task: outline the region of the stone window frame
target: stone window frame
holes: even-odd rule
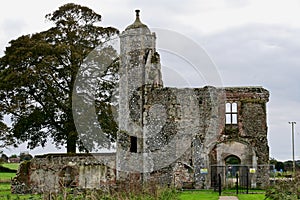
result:
[[[232,125],[230,124],[234,125],[238,124],[238,103],[236,102],[226,102],[225,105],[225,124],[228,125]]]

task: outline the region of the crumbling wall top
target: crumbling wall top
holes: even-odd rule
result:
[[[226,99],[229,100],[248,100],[252,99],[253,100],[257,100],[265,102],[268,102],[269,100],[269,95],[270,97],[269,91],[262,87],[258,86],[253,87],[249,86],[247,87],[226,87],[224,88],[226,95]]]

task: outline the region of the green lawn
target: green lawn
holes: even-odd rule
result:
[[[3,181],[9,181],[14,177],[17,175],[15,173],[7,172],[0,172],[0,182]],[[2,166],[3,166],[10,169],[17,170],[19,166],[19,163],[3,163]]]
[[[28,194],[24,195],[18,194],[11,194],[10,187],[10,183],[0,183],[0,199],[3,200],[26,200],[30,199],[34,200],[38,200],[43,199],[39,196],[41,195],[34,195]]]
[[[0,172],[0,181],[6,180],[10,180],[8,181],[12,180],[10,179],[16,176],[16,174],[14,173],[4,172]]]
[[[219,198],[218,194],[219,193],[208,190],[203,190],[205,191],[186,191],[182,192],[179,196],[180,200],[218,200]]]
[[[265,198],[265,194],[239,194],[238,196],[239,200],[264,200]]]
[[[218,200],[219,198],[218,192],[214,192],[209,190],[204,190],[202,191],[185,191],[181,193],[180,194],[179,196],[180,200]],[[239,200],[264,200],[265,198],[265,194],[239,194],[238,196]],[[224,193],[221,195],[228,196],[237,196],[234,194]],[[261,193],[261,190],[260,191]]]
[[[20,164],[18,163],[4,163],[1,165],[7,168],[17,170]]]

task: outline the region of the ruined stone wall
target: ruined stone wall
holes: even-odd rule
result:
[[[225,125],[224,130],[222,133],[225,141],[232,141],[239,142],[246,145],[248,149],[244,154],[245,158],[243,164],[251,166],[257,169],[257,173],[255,174],[256,178],[256,185],[263,187],[267,186],[269,182],[269,149],[267,137],[267,121],[266,104],[269,100],[269,92],[265,89],[261,87],[244,87],[236,88],[225,88],[226,94],[226,102],[236,102],[238,107],[238,122],[237,127],[232,127]]]
[[[73,155],[63,154],[47,154],[34,157],[31,161],[27,161],[26,168],[20,168],[15,179],[13,180],[12,189],[12,193],[19,193],[18,188],[22,187],[28,190],[25,192],[40,193],[51,191],[52,192],[57,192],[66,187],[89,188],[103,188],[110,185],[114,185],[116,183],[115,160],[115,153],[109,154],[97,154],[93,155],[89,154],[77,154]]]
[[[176,186],[183,185],[183,182],[194,182],[195,188],[207,188],[211,187],[212,175],[211,166],[215,165],[224,166],[226,157],[233,155],[237,156],[241,161],[241,165],[257,167],[263,164],[266,165],[266,171],[257,170],[257,180],[258,185],[266,185],[268,181],[268,169],[269,150],[267,140],[266,112],[265,108],[268,101],[269,94],[267,90],[259,87],[227,88],[215,88],[210,86],[202,88],[187,88],[183,89],[173,88],[161,88],[150,90],[147,92],[144,108],[144,133],[147,137],[146,144],[143,145],[146,152],[150,152],[148,160],[152,170],[159,172],[159,169],[168,165],[172,167],[173,179],[172,183]],[[226,102],[237,102],[238,121],[236,125],[225,125],[225,106]],[[185,163],[193,168],[186,170],[176,167],[179,163]],[[208,173],[201,173],[203,169],[208,169]],[[178,178],[184,176],[186,179]]]
[[[238,155],[243,164],[255,165],[268,163],[268,153],[265,103],[268,101],[269,92],[259,87],[219,88],[208,86],[201,88],[187,88],[183,89],[173,88],[164,88],[162,83],[159,57],[155,45],[155,34],[144,24],[139,20],[139,11],[137,11],[135,22],[127,27],[124,32],[120,35],[121,51],[119,122],[119,129],[117,149],[117,167],[120,172],[117,179],[125,179],[132,173],[142,173],[140,180],[144,181],[149,179],[156,174],[167,174],[166,177],[173,176],[173,185],[181,185],[174,178],[179,172],[186,173],[182,166],[190,166],[194,169],[188,171],[193,179],[197,188],[210,188],[213,174],[211,170],[211,165],[224,165],[226,156],[233,155],[238,148],[242,152]],[[238,116],[238,123],[225,126],[225,108],[226,102],[237,102]],[[205,171],[209,173],[200,173]],[[185,163],[184,165],[178,163]]]
[[[174,88],[160,88],[148,91],[146,97],[144,115],[144,130],[147,137],[146,143],[144,147],[147,152],[151,152],[149,160],[151,161],[151,170],[157,171],[166,166],[171,166],[173,175],[172,184],[178,187],[183,185],[188,182],[193,182],[195,187],[200,188],[206,188],[210,181],[210,176],[207,174],[201,174],[201,169],[207,169],[210,165],[208,156],[210,147],[218,140],[224,119],[222,112],[224,105],[224,94],[221,89],[210,87],[202,88],[186,88],[182,89]]]
[[[173,176],[172,180],[166,177],[166,184],[170,184],[170,180],[176,185],[183,185],[175,180],[185,180],[174,177],[179,176],[190,177],[185,181],[193,181],[197,188],[210,188],[213,174],[210,166],[217,165],[225,165],[226,156],[235,155],[241,159],[241,164],[254,165],[268,163],[268,154],[266,116],[265,106],[269,95],[268,91],[260,87],[217,88],[210,86],[202,88],[163,88],[162,86],[159,56],[155,49],[155,36],[146,25],[142,24],[139,18],[139,12],[137,12],[136,19],[134,23],[126,28],[120,36],[121,40],[121,76],[120,80],[119,131],[118,137],[117,166],[119,170],[124,171],[118,178],[126,178],[131,172],[143,174],[139,180],[145,181],[158,174],[168,177]],[[238,120],[236,124],[225,125],[225,108],[226,102],[236,102]],[[135,145],[132,136],[138,138]],[[193,168],[186,171],[187,165]],[[206,170],[209,173],[200,173]]]

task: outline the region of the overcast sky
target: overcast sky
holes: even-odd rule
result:
[[[225,86],[262,86],[270,91],[270,100],[267,107],[268,123],[268,135],[270,150],[270,156],[280,160],[287,160],[292,158],[291,138],[291,127],[287,122],[296,120],[295,135],[296,159],[300,159],[300,78],[300,20],[300,0],[281,1],[275,0],[188,0],[184,1],[174,0],[167,0],[161,1],[157,0],[147,1],[137,0],[133,1],[123,0],[106,0],[96,1],[88,0],[68,1],[56,0],[46,1],[30,0],[26,1],[10,0],[1,3],[0,12],[0,57],[4,54],[3,52],[9,41],[23,35],[46,30],[53,25],[43,17],[52,12],[62,5],[71,2],[87,6],[103,16],[103,26],[113,26],[122,31],[125,27],[134,21],[134,9],[141,9],[141,20],[150,27],[168,29],[182,34],[198,43],[207,53],[216,65]],[[40,153],[42,149],[37,149],[31,153]],[[20,153],[6,150],[7,154]],[[49,148],[43,152],[54,150]]]

